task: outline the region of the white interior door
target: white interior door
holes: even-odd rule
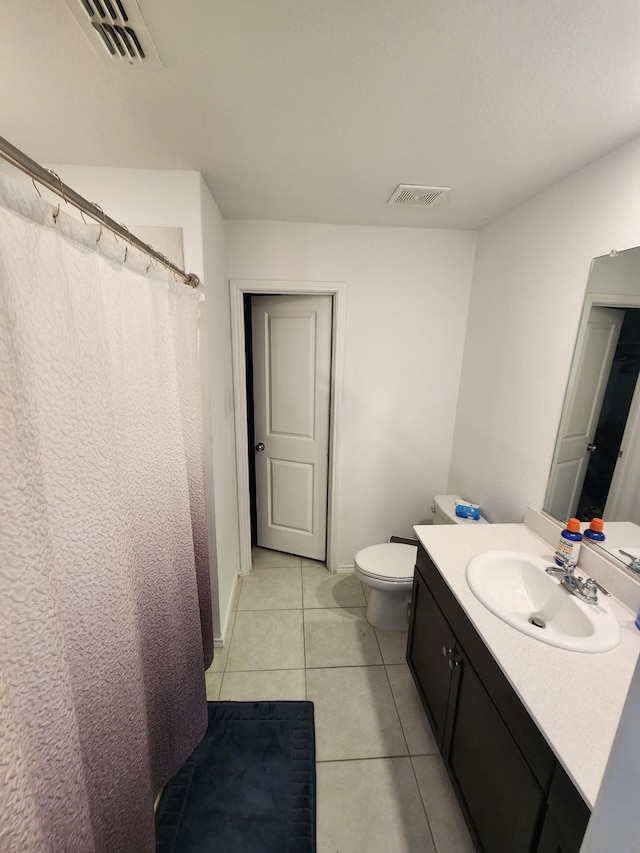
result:
[[[258,546],[322,560],[326,559],[326,535],[331,356],[332,296],[268,296],[252,297],[252,318],[257,518]]]
[[[589,319],[576,361],[576,366],[567,395],[556,446],[545,507],[554,517],[565,521],[575,513],[582,488],[591,451],[595,450],[593,441],[625,311],[594,306],[591,310]]]

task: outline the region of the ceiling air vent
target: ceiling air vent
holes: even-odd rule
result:
[[[426,207],[433,208],[445,204],[448,200],[449,195],[451,192],[451,187],[440,187],[400,184],[392,194],[387,203],[391,205],[398,206]]]
[[[135,0],[66,0],[68,7],[82,28],[96,52],[107,61],[124,61],[131,65],[138,64],[161,66],[159,57]]]

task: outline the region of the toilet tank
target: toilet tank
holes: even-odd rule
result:
[[[488,523],[486,519],[481,515],[479,520],[465,519],[456,516],[455,512],[456,502],[461,500],[459,496],[455,495],[438,495],[434,497],[434,503],[433,508],[434,512],[433,521],[434,524],[475,524]]]

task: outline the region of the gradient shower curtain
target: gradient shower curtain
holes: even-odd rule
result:
[[[154,850],[154,799],[161,786],[179,767],[207,729],[204,669],[211,660],[212,637],[197,356],[198,293],[153,268],[148,275],[149,261],[100,229],[70,218],[37,197],[33,189],[2,180],[0,184],[0,845],[2,853],[144,851]]]

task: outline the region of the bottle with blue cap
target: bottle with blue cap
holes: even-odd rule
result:
[[[584,533],[584,537],[595,542],[603,542],[605,539],[605,535],[603,531],[603,520],[600,518],[593,518],[588,529]]]
[[[576,518],[570,518],[565,529],[561,533],[556,553],[555,560],[558,565],[561,566],[567,561],[571,561],[575,566],[578,560],[578,556],[583,536],[580,531],[580,521]]]

